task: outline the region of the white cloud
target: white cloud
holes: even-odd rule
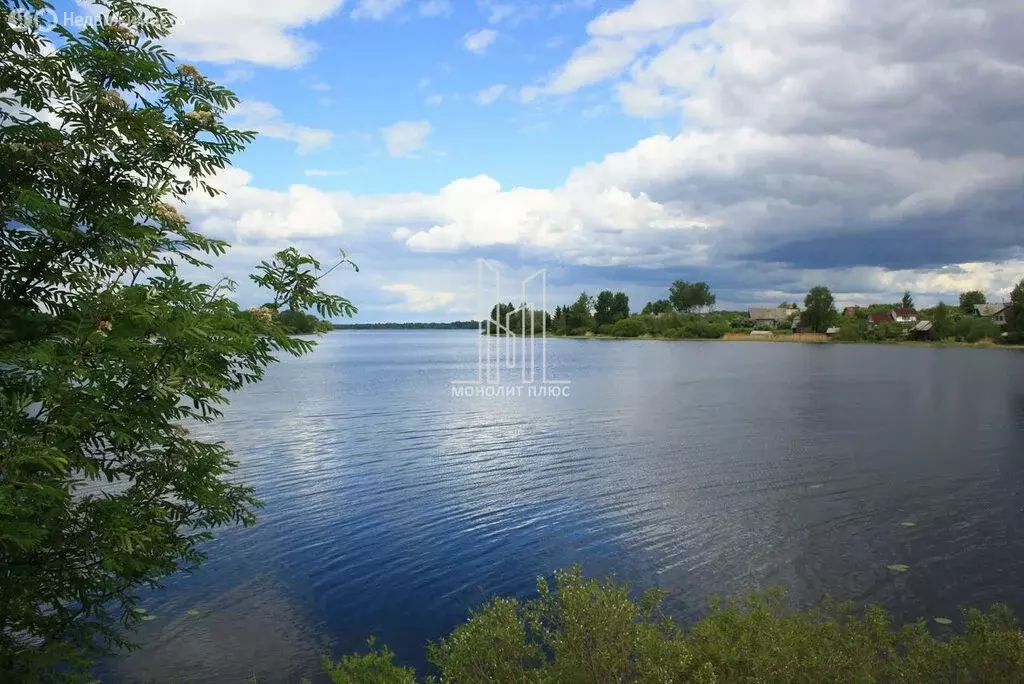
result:
[[[348,170],[336,169],[304,169],[304,175],[308,177],[330,177],[344,175],[348,173]]]
[[[212,198],[199,191],[189,198],[186,211],[189,216],[198,221],[212,234],[227,235],[242,239],[254,237],[277,239],[337,235],[343,231],[344,223],[334,200],[330,195],[305,185],[293,185],[285,192],[263,190],[251,187],[251,174],[238,169],[230,169],[218,175],[212,184],[226,193]]]
[[[493,2],[482,2],[480,7],[488,13],[488,22],[492,24],[498,24],[511,17],[516,13],[517,9],[515,5],[509,3]]]
[[[483,89],[477,93],[475,100],[478,104],[486,106],[491,104],[498,100],[506,91],[508,86],[504,84],[497,84],[484,89]]]
[[[571,265],[690,268],[712,283],[729,282],[742,297],[757,301],[758,293],[799,292],[823,282],[843,301],[885,301],[906,288],[927,300],[976,286],[996,297],[1024,274],[1020,217],[1024,211],[1024,127],[1017,113],[1024,110],[1024,18],[1006,3],[977,0],[912,0],[896,5],[878,0],[816,0],[812,3],[723,0],[705,5],[674,0],[641,0],[591,21],[588,40],[551,79],[521,94],[569,93],[594,82],[610,86],[626,111],[637,116],[678,116],[687,124],[680,135],[658,135],[573,170],[554,188],[505,187],[489,176],[456,179],[437,192],[365,197],[339,193],[268,192],[243,185],[239,196],[201,215],[204,225],[227,236],[256,225],[278,237],[300,228],[291,216],[299,199],[314,208],[316,230],[403,247],[425,259],[477,253],[498,246],[516,249],[524,256]],[[413,156],[431,132],[428,122],[403,122],[388,150]],[[274,220],[240,219],[255,207]],[[707,8],[712,21],[706,28],[691,25]],[[398,283],[423,281],[396,277]]]
[[[393,157],[415,157],[416,153],[425,147],[427,138],[433,129],[428,121],[400,121],[381,130],[388,154]]]
[[[286,140],[296,143],[298,154],[304,154],[319,149],[329,147],[333,140],[334,134],[328,130],[304,126],[285,121],[282,112],[270,103],[256,100],[241,101],[229,115],[229,122],[237,128],[256,131],[264,136]]]
[[[390,308],[421,312],[427,312],[445,310],[455,301],[457,294],[452,292],[427,290],[413,283],[401,282],[384,285],[380,289],[389,293],[401,295],[404,299],[402,304]]]
[[[234,68],[226,70],[221,76],[214,79],[217,83],[228,85],[248,81],[252,79],[255,75],[253,70],[249,68]]]
[[[421,3],[419,9],[421,16],[428,17],[446,16],[452,13],[452,5],[450,0],[427,0]]]
[[[198,2],[194,0],[158,0],[157,3],[171,10],[178,19],[167,46],[181,58],[216,63],[245,62],[262,66],[281,67],[294,67],[309,61],[317,46],[300,34],[302,28],[327,19],[338,10],[344,0],[299,0],[281,3],[263,3],[255,10],[251,0],[218,0],[214,2]]]
[[[364,19],[379,20],[385,19],[403,6],[406,0],[358,0],[358,4],[351,13],[351,17],[356,20]]]
[[[434,107],[439,106],[443,103],[444,97],[442,94],[437,94],[426,97],[425,104],[430,107]]]
[[[309,86],[312,90],[320,92],[327,92],[332,90],[332,86],[327,83],[321,79],[317,78],[313,78],[309,83]]]
[[[496,39],[498,35],[497,32],[491,29],[483,29],[470,33],[463,37],[462,44],[468,50],[476,54],[483,54],[486,50]]]

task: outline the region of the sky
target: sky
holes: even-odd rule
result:
[[[256,263],[290,244],[331,264],[342,248],[361,270],[336,270],[324,283],[359,306],[359,322],[461,320],[477,315],[477,260],[484,258],[501,273],[502,299],[516,299],[521,279],[546,268],[549,307],[606,289],[626,291],[636,311],[678,279],[708,281],[721,309],[800,300],[813,285],[827,285],[841,305],[897,300],[908,289],[922,306],[976,288],[998,301],[1024,276],[1024,23],[1018,0],[560,0],[151,0],[175,12],[179,21],[167,44],[178,58],[233,89],[242,100],[229,121],[261,135],[213,184],[227,195],[191,197],[184,209],[194,228],[234,245],[216,270],[239,281],[244,305],[264,301],[246,277]]]

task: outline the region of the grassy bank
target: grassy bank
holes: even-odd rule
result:
[[[662,593],[652,590],[636,601],[625,586],[612,580],[601,582],[584,578],[577,568],[556,573],[554,587],[539,579],[537,597],[525,602],[504,598],[493,598],[446,638],[428,646],[428,657],[439,673],[423,680],[413,670],[396,665],[391,651],[371,646],[369,652],[324,663],[333,683],[414,684],[418,681],[457,684],[620,684],[819,682],[939,682],[1007,684],[1024,680],[1024,635],[1009,608],[994,606],[986,611],[963,610],[955,623],[952,616],[934,616],[897,627],[885,611],[874,605],[859,610],[851,603],[824,602],[817,610],[791,611],[782,592],[774,591],[740,600],[714,601],[707,617],[685,629],[660,611]],[[906,572],[905,566],[893,565],[892,572]]]

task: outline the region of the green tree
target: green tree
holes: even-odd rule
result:
[[[905,291],[905,292],[900,302],[900,308],[910,309],[914,309],[915,307],[914,301],[909,291]]]
[[[959,308],[965,313],[973,315],[975,312],[975,306],[987,303],[986,295],[982,292],[977,290],[961,293],[959,297]]]
[[[656,315],[670,313],[673,309],[672,303],[668,300],[663,299],[647,303],[642,311],[642,315]]]
[[[594,308],[594,321],[597,326],[608,325],[614,323],[616,319],[614,310],[615,298],[615,294],[607,290],[599,293],[595,301]]]
[[[1024,342],[1024,278],[1015,287],[1011,294],[1007,325],[1007,331],[1011,334],[1013,343],[1020,343]]]
[[[592,298],[584,292],[580,294],[575,303],[568,307],[566,314],[566,320],[567,328],[570,333],[575,333],[585,331],[592,330],[594,326],[593,311],[594,304]]]
[[[288,309],[279,313],[277,317],[279,323],[285,331],[291,334],[311,334],[330,330],[332,327],[329,321],[324,321],[313,315],[300,311]]]
[[[931,312],[931,318],[933,325],[932,335],[934,339],[941,340],[947,339],[955,336],[955,328],[956,322],[950,307],[943,302],[940,301]]]
[[[854,317],[841,317],[839,321],[839,327],[838,340],[845,342],[852,342],[861,341],[866,338],[867,329],[866,320]]]
[[[683,313],[691,313],[702,308],[710,308],[715,304],[716,298],[707,283],[702,282],[690,283],[682,280],[673,282],[670,288],[669,300],[676,311]]]
[[[229,392],[259,380],[277,353],[305,354],[315,342],[289,336],[277,317],[277,310],[314,311],[321,317],[349,316],[356,310],[346,299],[320,292],[321,264],[290,249],[261,264],[251,279],[274,295],[274,306],[244,310],[231,298],[234,284],[226,279],[212,285],[186,280],[181,267],[208,268],[205,259],[222,254],[228,245],[191,230],[178,208],[193,191],[218,192],[207,183],[254,135],[225,127],[223,117],[238,99],[188,65],[175,66],[159,42],[173,22],[167,11],[126,0],[99,3],[127,24],[89,26],[76,33],[52,25],[56,48],[41,39],[38,32],[11,27],[7,13],[27,3],[4,0],[0,32],[0,473],[0,682],[37,682],[72,678],[89,660],[130,644],[131,630],[142,618],[138,592],[205,560],[200,547],[220,525],[252,523],[259,504],[252,489],[227,477],[235,465],[224,446],[193,438],[183,424],[216,420]]]
[[[615,321],[628,318],[630,315],[629,297],[623,292],[616,292],[613,299],[612,309]]]
[[[835,307],[834,297],[829,289],[823,286],[818,286],[811,289],[804,302],[804,310],[800,323],[814,332],[822,333],[835,323],[838,317],[838,313]]]

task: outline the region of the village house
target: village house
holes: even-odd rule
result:
[[[922,341],[929,340],[933,338],[934,325],[931,321],[923,320],[920,321],[911,329],[910,334],[911,339]]]
[[[918,319],[917,313],[914,309],[906,308],[897,308],[892,311],[892,317],[895,323],[907,323],[909,324],[916,323]]]
[[[782,308],[777,307],[771,308],[749,307],[749,319],[757,326],[770,328],[785,327],[789,327],[789,317],[798,311],[796,309]]]
[[[1001,303],[997,304],[981,304],[975,306],[975,317],[991,319],[996,325],[1003,326],[1007,325],[1007,318],[1009,311],[1010,305],[1006,303]]]
[[[869,327],[875,327],[879,325],[886,325],[894,323],[895,321],[891,313],[878,313],[874,314],[870,314],[868,320]]]

